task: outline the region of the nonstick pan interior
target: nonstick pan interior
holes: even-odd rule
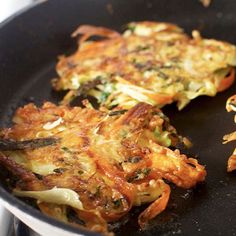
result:
[[[102,0],[50,0],[31,9],[3,24],[0,29],[0,126],[10,126],[10,118],[16,108],[30,102],[34,102],[39,105],[46,100],[58,103],[62,95],[51,90],[50,80],[56,76],[55,65],[58,55],[72,52],[76,47],[76,41],[69,36],[79,24],[92,24],[105,26],[120,30],[126,22],[140,20],[151,20],[172,22],[181,25],[189,34],[194,29],[199,29],[205,37],[214,38],[236,43],[236,35],[234,31],[236,20],[234,16],[236,9],[236,2],[232,0],[225,1],[215,0],[209,8],[205,8],[196,0],[161,0],[157,1],[131,0],[108,1]],[[172,186],[172,195],[166,211],[157,217],[146,231],[140,232],[137,223],[137,214],[143,208],[135,208],[123,222],[130,220],[117,231],[117,235],[210,235],[236,235],[236,219],[235,215],[236,203],[236,173],[226,174],[226,161],[233,149],[233,144],[222,145],[222,136],[234,130],[233,114],[228,114],[225,110],[226,99],[236,91],[236,84],[228,90],[214,97],[201,97],[191,102],[183,111],[178,112],[174,104],[163,109],[170,118],[173,124],[181,134],[189,137],[195,145],[189,150],[184,150],[187,154],[197,156],[201,164],[205,164],[208,173],[206,182],[190,190],[181,190]],[[13,203],[30,214],[35,214],[34,210],[23,205],[18,200]],[[3,191],[4,180],[0,192],[3,198],[8,198],[12,205],[14,200]],[[48,221],[49,219],[37,213],[40,218]],[[56,221],[50,221],[53,225]]]

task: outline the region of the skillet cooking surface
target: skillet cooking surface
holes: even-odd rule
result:
[[[0,91],[0,126],[7,126],[15,109],[31,101],[41,104],[46,100],[57,102],[61,99],[61,94],[56,93],[51,90],[50,81],[56,74],[54,69],[57,56],[64,53],[69,53],[75,50],[76,42],[69,37],[71,33],[80,24],[92,24],[110,27],[119,30],[126,22],[138,20],[147,20],[166,21],[178,24],[189,33],[191,29],[199,29],[204,37],[214,38],[236,43],[236,36],[235,31],[236,19],[233,15],[236,11],[236,0],[214,0],[210,8],[205,8],[196,0],[161,0],[157,1],[131,0],[108,1],[104,0],[50,0],[31,9],[3,24],[0,30],[0,78],[1,82]],[[201,164],[205,164],[208,173],[206,182],[191,190],[182,190],[172,187],[172,195],[166,211],[160,215],[151,223],[151,227],[146,231],[140,232],[137,225],[136,215],[140,208],[134,209],[130,214],[132,219],[118,231],[117,235],[191,235],[236,235],[236,173],[226,174],[226,164],[228,157],[233,150],[234,144],[221,145],[223,135],[234,130],[233,114],[228,114],[225,110],[226,99],[236,91],[236,84],[228,90],[214,97],[202,97],[192,101],[183,111],[178,112],[174,104],[163,109],[174,125],[181,134],[190,137],[194,145],[190,150],[184,151],[188,154],[195,155],[199,158]],[[28,213],[49,221],[48,217],[43,216],[30,207],[24,206],[22,202],[11,197],[0,186],[0,195],[11,203],[16,205]],[[65,226],[50,219],[51,224]],[[68,230],[76,230],[67,226]]]

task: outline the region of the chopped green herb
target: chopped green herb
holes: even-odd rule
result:
[[[139,45],[136,47],[136,51],[143,51],[151,48],[150,47],[149,45]]]
[[[137,63],[137,59],[136,58],[132,58],[132,62],[133,64]]]
[[[144,177],[148,176],[151,171],[151,169],[149,168],[145,168],[144,170],[143,168],[143,174],[146,176]]]
[[[122,198],[118,199],[113,201],[114,207],[114,208],[118,208],[121,207],[122,203]]]
[[[82,175],[84,172],[85,171],[80,170],[79,169],[78,174]]]
[[[99,98],[99,102],[101,103],[105,102],[107,98],[108,98],[111,93],[106,92],[102,92]]]
[[[6,139],[0,138],[0,150],[3,151],[19,150],[30,149],[34,149],[51,145],[55,145],[59,140],[59,139],[51,137],[47,137],[49,138],[41,138],[31,139],[20,141],[15,140],[11,139]]]
[[[94,197],[99,197],[101,193],[101,186],[97,186],[96,189],[96,191],[94,195],[96,196]]]
[[[129,177],[127,181],[129,182],[133,182],[133,181],[142,179],[148,176],[151,171],[151,169],[149,168],[145,168],[143,169],[139,169],[135,171],[133,176]]]
[[[55,173],[59,173],[60,174],[64,173],[67,169],[65,168],[57,168],[53,170]]]
[[[115,89],[115,87],[114,83],[110,83],[106,82],[108,83],[103,83],[101,88],[100,86],[99,88],[100,94],[98,98],[97,98],[99,103],[104,103],[110,95]]]
[[[131,183],[132,182],[136,180],[141,179],[139,178],[141,173],[142,173],[141,169],[137,169],[139,170],[135,171],[133,176],[128,177],[127,181]]]
[[[129,133],[125,130],[121,130],[121,134],[122,138],[126,138],[126,137],[128,134]]]
[[[142,157],[138,156],[133,156],[135,157],[130,157],[128,158],[128,162],[133,163],[138,163],[141,159],[142,161]]]
[[[126,112],[128,111],[125,109],[122,110],[119,110],[113,111],[108,114],[110,116],[120,115],[125,113]]]
[[[156,127],[154,133],[155,137],[157,138],[157,142],[160,144],[165,146],[168,147],[171,145],[171,139],[169,137],[169,132],[167,131],[161,131],[159,127]]]
[[[158,72],[158,76],[166,80],[167,79],[170,77],[164,73],[160,71]]]
[[[127,29],[131,31],[132,32],[134,32],[136,27],[135,25],[129,24],[127,27]]]
[[[140,70],[145,70],[143,69],[147,70],[151,70],[149,69],[151,68],[144,63],[140,63],[137,62],[133,63],[136,68]]]
[[[176,76],[175,83],[178,83],[182,81],[184,82],[184,78],[178,76],[177,78]],[[184,87],[185,89],[189,87],[189,84],[184,84]]]

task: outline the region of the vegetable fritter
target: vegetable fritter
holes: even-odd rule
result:
[[[228,43],[210,39],[205,39],[201,37],[199,32],[195,30],[192,33],[193,39],[185,34],[182,29],[175,25],[166,23],[148,22],[128,23],[128,29],[122,34],[106,28],[84,25],[80,26],[73,34],[73,36],[81,35],[79,42],[79,47],[75,54],[67,57],[63,56],[60,58],[57,68],[59,79],[53,80],[53,87],[57,90],[69,90],[63,101],[66,104],[70,103],[75,97],[81,95],[84,87],[84,93],[96,97],[100,104],[107,109],[118,107],[125,109],[129,109],[139,102],[143,102],[160,107],[173,102],[177,102],[178,108],[181,109],[187,105],[191,100],[201,95],[215,96],[217,92],[220,92],[228,88],[234,82],[235,72],[233,66],[236,66],[236,50],[235,46]],[[99,41],[88,40],[93,36],[99,36],[103,38]]]
[[[39,209],[46,214],[58,219],[75,224],[68,215],[72,210],[83,226],[98,232],[108,233],[107,224],[118,220],[123,216],[134,206],[139,206],[145,203],[151,203],[139,216],[139,224],[143,229],[147,221],[153,218],[165,209],[170,195],[170,188],[163,179],[170,181],[182,188],[190,188],[205,179],[206,172],[203,166],[199,164],[196,159],[188,158],[178,150],[172,151],[168,146],[175,146],[179,140],[175,130],[168,122],[162,112],[157,108],[145,103],[139,103],[129,110],[125,110],[118,112],[104,112],[93,109],[88,102],[84,102],[86,108],[76,107],[71,107],[63,105],[59,106],[47,102],[40,108],[30,104],[18,109],[13,119],[14,124],[12,128],[1,130],[0,137],[4,140],[13,140],[18,143],[26,140],[43,139],[58,140],[46,146],[36,147],[30,147],[20,150],[9,150],[0,152],[0,163],[19,178],[14,187],[12,185],[14,195],[21,197],[28,197],[36,199]]]
[[[236,95],[232,95],[227,101],[226,106],[226,110],[229,112],[233,111],[236,112]],[[227,171],[230,172],[236,169],[236,148],[233,153],[228,160],[228,162]],[[236,131],[235,131],[231,133],[226,135],[223,137],[224,141],[224,143],[229,143],[227,142],[235,141],[236,139]],[[235,124],[236,122],[236,114],[234,118]]]

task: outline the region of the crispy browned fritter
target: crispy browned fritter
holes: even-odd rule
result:
[[[196,159],[188,158],[177,150],[173,151],[165,146],[176,145],[176,133],[174,128],[168,123],[160,110],[146,103],[139,103],[128,111],[119,111],[107,113],[93,109],[89,104],[85,102],[86,108],[63,106],[58,106],[47,102],[40,108],[30,104],[18,109],[13,119],[14,123],[13,127],[1,131],[1,139],[12,140],[19,142],[36,139],[52,138],[58,141],[44,147],[27,147],[23,150],[7,150],[0,152],[0,163],[20,179],[13,188],[13,193],[18,196],[35,198],[41,211],[55,218],[72,223],[66,214],[73,209],[79,219],[85,222],[85,226],[90,229],[99,232],[107,233],[107,222],[113,222],[118,220],[128,212],[132,207],[147,203],[151,204],[139,215],[139,224],[143,228],[148,220],[153,218],[166,208],[171,188],[162,179],[168,180],[183,188],[190,188],[205,179],[206,172],[203,166],[199,164]]]
[[[72,36],[82,35],[79,41],[79,49],[72,55],[67,57],[63,56],[60,59],[57,68],[59,79],[53,81],[53,85],[56,90],[70,90],[63,100],[64,104],[68,103],[76,97],[83,93],[95,96],[104,108],[110,109],[116,106],[128,109],[132,107],[139,102],[143,102],[160,107],[173,102],[177,102],[179,110],[185,106],[193,99],[201,95],[215,96],[217,92],[225,90],[234,82],[234,70],[233,68],[236,64],[236,50],[235,46],[228,43],[210,39],[205,39],[201,37],[198,31],[192,31],[193,39],[185,34],[182,29],[175,25],[167,23],[149,22],[144,22],[130,23],[127,30],[122,34],[106,28],[84,25],[80,26]],[[104,40],[96,41],[88,41],[93,36],[101,36]]]

